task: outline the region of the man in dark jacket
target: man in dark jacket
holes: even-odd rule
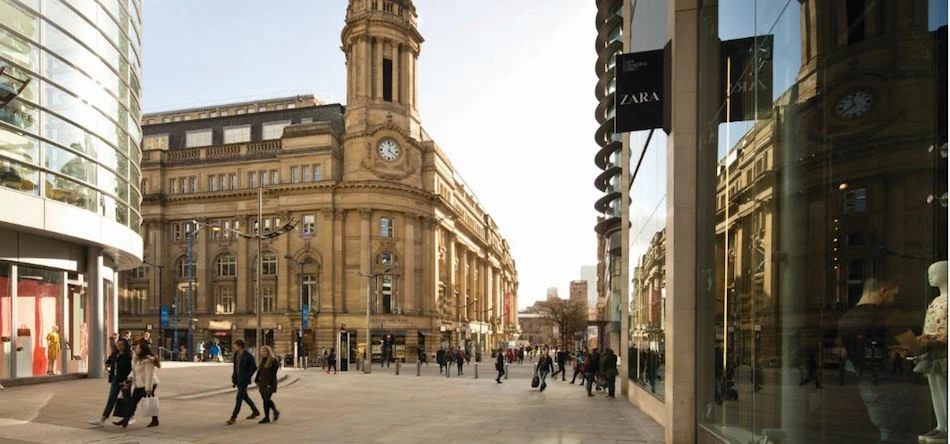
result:
[[[439,366],[440,374],[441,375],[443,371],[443,369],[446,365],[445,355],[445,351],[442,347],[437,351],[436,356],[437,362]]]
[[[463,366],[465,358],[465,354],[460,346],[456,353],[457,374],[459,375],[463,375]]]
[[[230,425],[234,424],[240,411],[243,402],[246,402],[252,410],[252,414],[246,419],[254,419],[260,416],[260,412],[248,395],[247,389],[251,382],[251,380],[257,369],[254,357],[246,349],[246,342],[242,339],[237,339],[232,346],[234,352],[233,363],[232,386],[237,388],[235,406],[231,416],[226,424]]]
[[[504,375],[504,368],[505,362],[504,353],[500,348],[495,356],[497,357],[495,367],[498,373],[496,380],[497,383],[502,383],[501,379]]]
[[[587,380],[586,387],[588,396],[593,398],[592,387],[599,369],[600,363],[600,354],[598,348],[594,348],[589,359],[586,360],[587,364],[585,366],[585,373]]]
[[[617,358],[612,349],[608,348],[601,360],[600,367],[600,371],[602,372],[605,382],[609,398],[615,398],[615,380],[618,374],[617,365]]]
[[[565,381],[566,365],[568,357],[568,352],[562,349],[556,352],[556,357],[558,368],[551,376],[553,378],[560,373],[562,377],[562,381]]]

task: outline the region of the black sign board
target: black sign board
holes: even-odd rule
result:
[[[614,129],[616,133],[659,128],[664,127],[664,86],[665,70],[664,49],[618,55],[615,64],[616,80],[615,107],[616,113]]]
[[[720,92],[722,105],[719,122],[731,122],[771,118],[773,83],[773,35],[765,35],[721,42],[720,77]]]

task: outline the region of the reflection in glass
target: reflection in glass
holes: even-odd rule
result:
[[[0,157],[0,186],[34,195],[39,195],[39,171],[26,165],[10,161]],[[0,138],[5,134],[1,129],[0,131]]]
[[[45,196],[49,198],[91,211],[95,211],[97,207],[96,196],[95,190],[61,176],[50,173],[45,173],[46,185]]]
[[[96,184],[96,165],[91,161],[55,145],[49,143],[45,143],[45,166],[55,171],[92,184]],[[71,148],[81,151],[81,146],[75,145]]]
[[[924,312],[935,293],[926,280],[928,264],[947,257],[947,209],[926,199],[946,192],[947,161],[938,148],[946,143],[946,10],[944,6],[935,31],[925,1],[912,3],[807,0],[798,2],[740,0],[728,2],[704,1],[699,64],[704,67],[699,90],[727,90],[724,95],[706,94],[700,102],[701,181],[700,186],[699,275],[705,284],[698,287],[697,378],[699,424],[730,442],[913,442],[933,428],[929,389],[907,359],[915,353],[895,338],[902,332],[920,335]],[[754,37],[761,46],[750,56],[722,51],[724,41]],[[763,93],[771,97],[771,110],[752,109]]]
[[[12,322],[12,288],[11,275],[12,265],[5,263],[0,263],[0,379],[11,379],[12,356],[15,352],[15,343],[13,335]]]
[[[36,139],[5,129],[0,129],[0,151],[5,156],[22,162],[34,164],[39,161],[39,143]]]

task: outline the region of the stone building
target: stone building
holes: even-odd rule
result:
[[[380,338],[390,337],[395,356],[415,358],[416,346],[433,353],[440,345],[483,349],[516,338],[517,274],[509,247],[491,216],[456,172],[447,156],[422,128],[418,112],[416,64],[423,39],[417,31],[416,12],[411,1],[350,0],[341,39],[347,62],[347,104],[325,104],[309,95],[158,113],[144,116],[143,194],[143,230],[146,261],[163,266],[130,271],[121,302],[122,330],[158,329],[161,306],[172,307],[177,297],[179,313],[187,307],[188,269],[187,241],[192,219],[200,223],[194,239],[193,300],[195,339],[225,342],[242,337],[255,344],[257,327],[256,296],[257,241],[241,236],[272,232],[295,219],[296,230],[262,241],[261,326],[266,344],[274,344],[278,354],[289,354],[303,320],[307,321],[301,338],[309,355],[337,345],[337,332],[344,328],[355,340],[346,352],[358,352],[357,344],[365,344],[369,309],[373,350],[378,357]],[[179,314],[179,337],[188,331],[188,316]],[[263,219],[258,221],[258,189],[262,189]],[[173,335],[174,324],[159,333],[167,339]]]

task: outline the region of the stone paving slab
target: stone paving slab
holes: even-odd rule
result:
[[[230,388],[230,364],[163,368],[160,374],[161,426],[145,429],[146,419],[124,430],[112,425],[96,429],[85,422],[99,416],[109,387],[101,380],[81,380],[10,388],[0,392],[0,442],[56,443],[71,442],[83,443],[262,442],[407,443],[430,441],[453,443],[582,443],[593,442],[662,443],[663,428],[622,399],[588,398],[581,386],[551,380],[545,393],[530,389],[531,365],[511,365],[508,380],[496,385],[491,362],[479,365],[481,379],[474,379],[474,366],[465,366],[465,377],[439,377],[437,366],[423,367],[417,378],[415,365],[404,366],[397,377],[393,369],[373,368],[373,374],[347,371],[331,376],[317,369],[283,369],[295,382],[279,389],[274,399],[283,414],[278,422],[264,425],[242,419],[250,413],[245,406],[237,425],[224,426],[233,405],[233,393],[214,394],[196,399],[183,399],[191,395]],[[261,408],[259,395],[252,390],[251,396]]]

